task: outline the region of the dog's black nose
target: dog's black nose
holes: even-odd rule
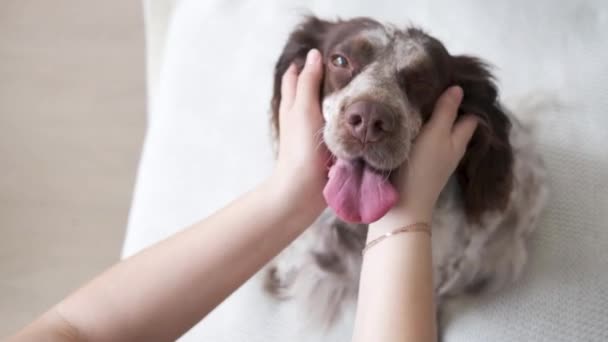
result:
[[[374,142],[380,141],[388,135],[393,129],[394,121],[388,108],[384,105],[380,103],[371,101],[357,101],[346,107],[345,112],[346,123],[352,135],[363,143]]]

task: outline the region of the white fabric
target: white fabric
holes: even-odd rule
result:
[[[162,63],[169,19],[178,0],[144,0],[143,3],[145,30],[146,30],[146,54],[147,76],[147,85],[148,93],[153,94],[156,92],[156,86],[158,82],[158,77],[160,66]]]
[[[152,98],[149,129],[140,168],[124,251],[127,256],[219,208],[268,174],[272,161],[268,128],[268,114],[273,65],[289,32],[302,14],[312,13],[328,18],[364,15],[404,25],[410,22],[422,26],[443,41],[452,53],[469,53],[481,56],[496,65],[503,94],[510,98],[543,93],[559,103],[539,114],[537,119],[540,144],[549,172],[551,195],[547,208],[531,244],[530,264],[521,282],[513,288],[496,295],[460,300],[452,306],[444,341],[608,341],[608,134],[608,2],[604,1],[469,1],[354,1],[350,0],[330,1],[212,1],[184,0],[179,3],[172,19],[157,91]],[[255,277],[181,340],[188,341],[343,341],[349,340],[352,314],[324,338],[290,303],[277,303],[264,296]]]

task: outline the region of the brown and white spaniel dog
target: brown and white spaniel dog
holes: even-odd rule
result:
[[[334,321],[344,307],[356,299],[361,262],[361,252],[365,242],[367,225],[384,214],[391,204],[392,185],[387,180],[390,171],[407,164],[412,142],[431,113],[438,96],[450,85],[460,85],[465,92],[458,114],[471,113],[479,117],[480,123],[459,166],[440,196],[432,220],[432,243],[435,289],[439,306],[448,296],[497,290],[516,281],[528,258],[526,244],[544,204],[547,191],[544,168],[527,129],[500,105],[496,86],[487,65],[478,58],[461,55],[451,55],[439,41],[418,28],[401,29],[366,18],[332,22],[309,17],[291,34],[275,69],[272,105],[274,130],[278,131],[278,113],[282,75],[292,62],[302,67],[308,51],[313,48],[321,50],[325,70],[322,91],[322,109],[325,120],[323,139],[336,159],[324,194],[330,206],[308,230],[270,264],[266,280],[266,288],[277,297],[299,299],[313,310],[312,314],[328,322]]]

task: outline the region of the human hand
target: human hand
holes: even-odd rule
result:
[[[460,87],[454,86],[445,91],[438,100],[430,120],[421,130],[414,143],[409,162],[398,171],[394,180],[400,193],[400,201],[379,221],[391,222],[385,226],[394,228],[416,222],[430,222],[433,209],[441,191],[456,168],[464,155],[467,145],[477,126],[477,119],[471,115],[466,115],[456,121],[457,111],[464,93]]]
[[[322,139],[322,132],[324,121],[321,111],[319,94],[323,71],[320,52],[314,49],[308,53],[304,68],[298,76],[297,66],[292,64],[282,77],[281,98],[279,109],[279,124],[280,128],[278,156],[273,178],[275,185],[293,201],[301,201],[302,206],[314,206],[320,212],[326,205],[322,195],[322,191],[327,181],[327,163],[331,158]]]

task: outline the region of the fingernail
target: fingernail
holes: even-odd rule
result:
[[[448,89],[448,95],[454,99],[458,101],[460,101],[461,100],[463,95],[463,91],[461,87],[459,86],[453,86]]]
[[[320,54],[318,50],[316,49],[312,49],[308,52],[306,60],[306,64],[311,65],[316,64],[320,59]]]

